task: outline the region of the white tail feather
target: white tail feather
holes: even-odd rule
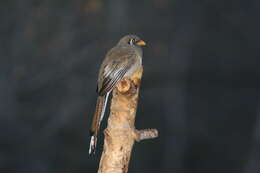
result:
[[[89,148],[89,154],[95,153],[96,146],[97,142],[97,137],[96,135],[98,134],[93,134],[91,137]],[[110,92],[108,92],[105,96],[105,98],[103,106],[101,112],[100,118],[98,124],[99,122],[99,127],[100,125],[100,124],[105,114],[105,112],[107,104],[108,99]]]
[[[90,153],[95,152],[95,136],[94,135],[92,136],[91,137],[89,148],[89,154],[92,154]]]

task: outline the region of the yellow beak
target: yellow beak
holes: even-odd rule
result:
[[[145,46],[147,44],[142,40],[140,40],[135,43],[140,46]]]

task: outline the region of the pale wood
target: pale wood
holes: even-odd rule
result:
[[[128,171],[129,160],[130,160],[132,148],[135,141],[139,141],[145,139],[149,139],[154,138],[158,136],[158,132],[156,129],[136,130],[134,126],[137,107],[138,100],[138,96],[143,69],[141,68],[132,75],[130,79],[126,78],[122,79],[117,86],[113,91],[113,97],[111,102],[110,113],[108,120],[108,125],[104,132],[105,136],[103,152],[100,161],[98,173],[127,173]]]

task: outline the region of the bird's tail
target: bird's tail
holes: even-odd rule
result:
[[[90,131],[90,137],[91,135],[89,150],[89,154],[95,153],[96,146],[97,142],[97,137],[99,130],[100,124],[104,116],[106,107],[109,94],[108,92],[106,95],[102,96],[98,96],[97,100],[96,109],[94,113],[94,114]]]

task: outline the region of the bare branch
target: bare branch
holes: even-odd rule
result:
[[[113,91],[113,97],[111,103],[111,108],[110,115],[108,119],[108,125],[104,133],[105,134],[104,147],[100,162],[98,173],[128,173],[128,167],[132,149],[134,142],[146,139],[150,139],[154,138],[158,136],[158,131],[155,129],[136,130],[134,125],[136,113],[140,83],[143,69],[141,67],[137,72],[132,75],[131,78],[125,78],[118,83],[116,88]]]

